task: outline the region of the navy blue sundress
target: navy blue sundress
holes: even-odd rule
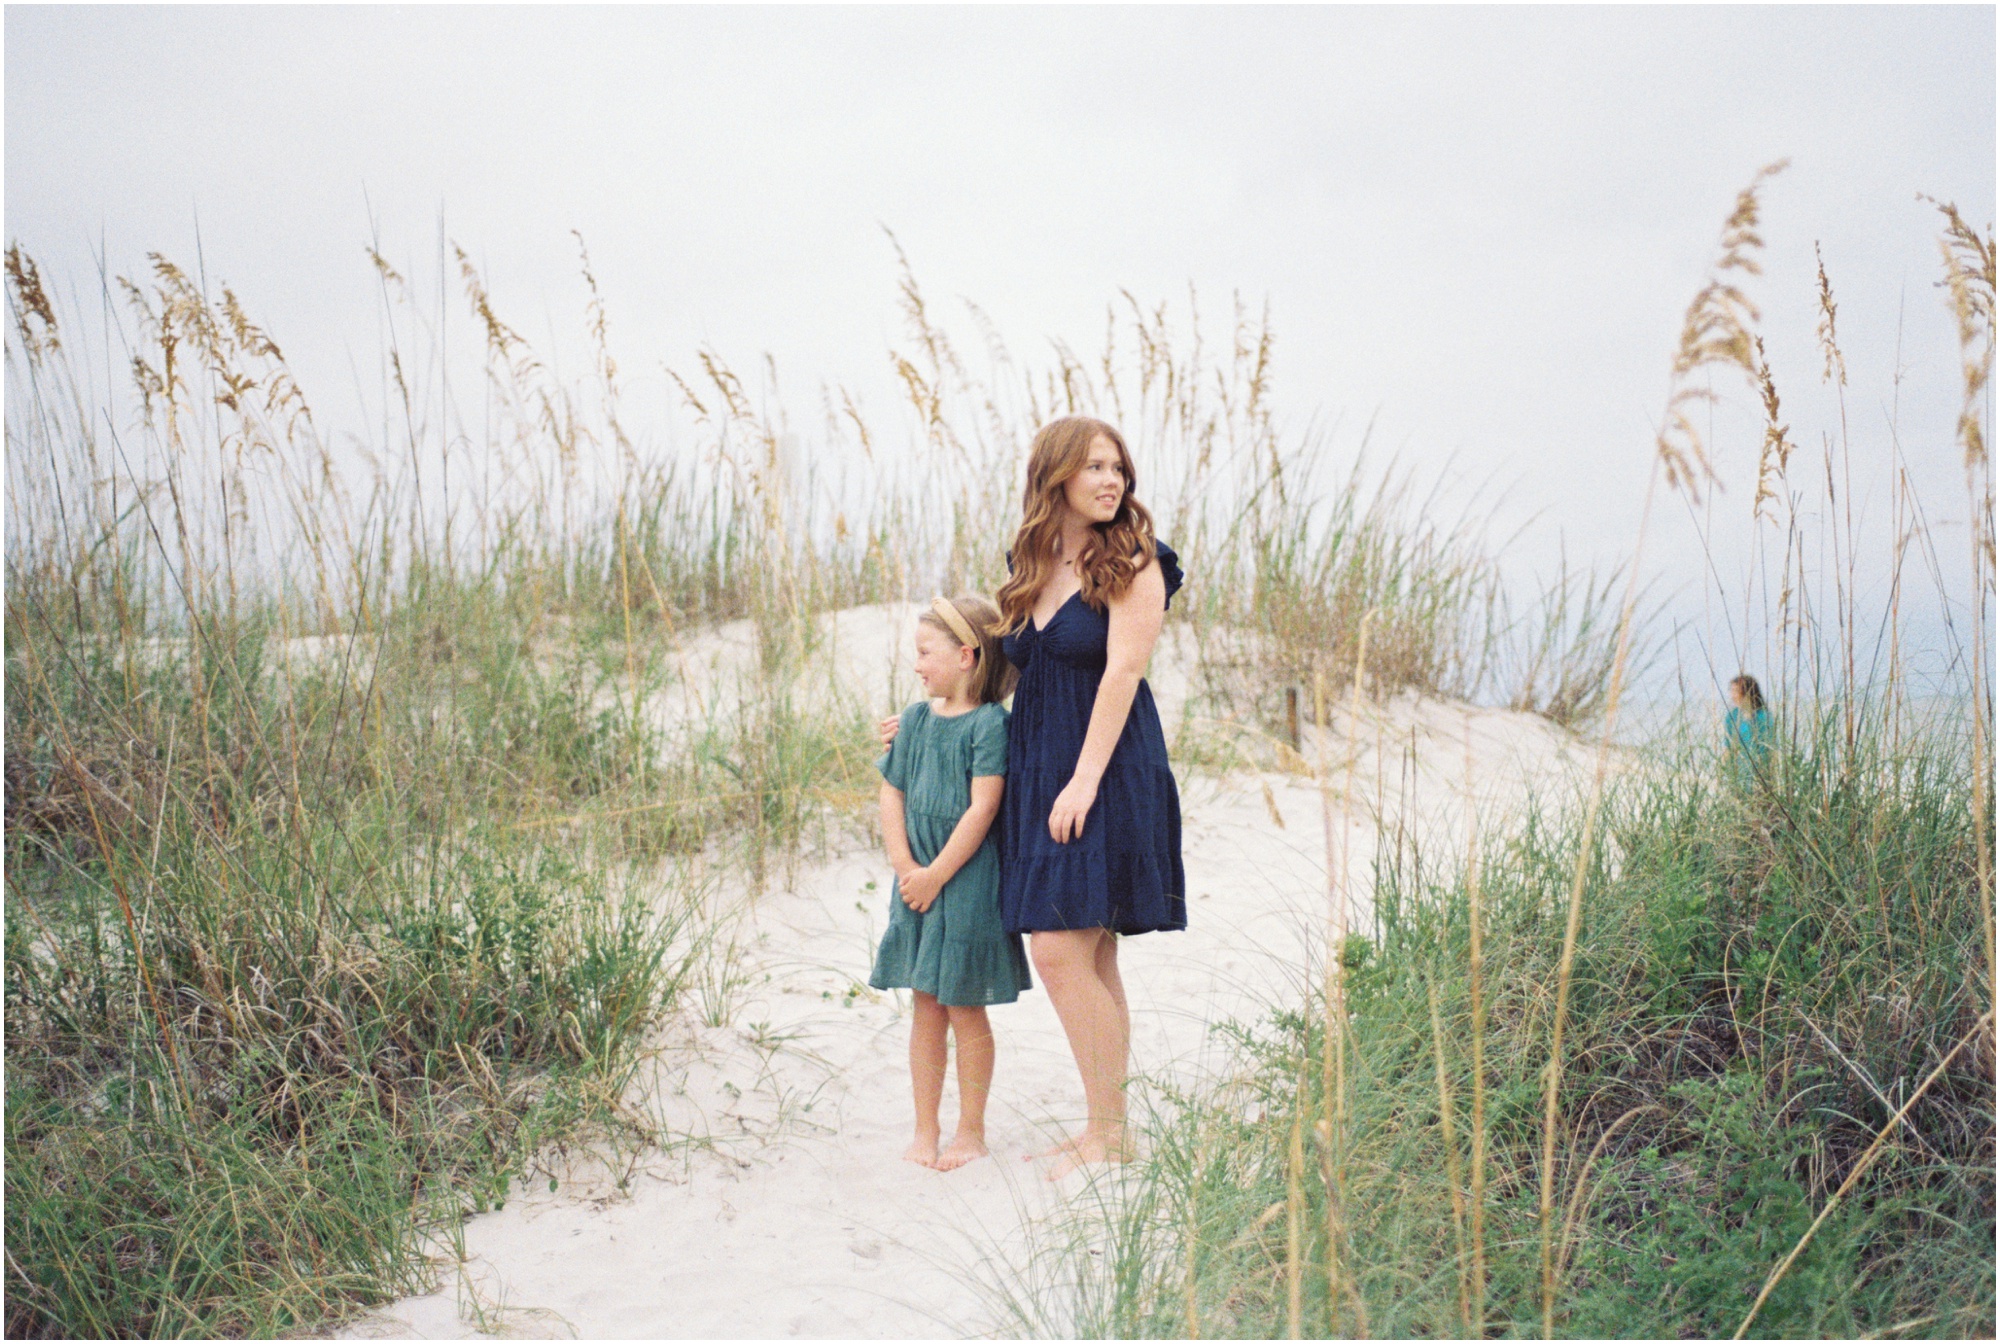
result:
[[[1075,771],[1107,658],[1108,614],[1090,608],[1077,593],[1038,630],[1031,621],[1003,640],[1003,652],[1021,671],[1008,724],[1008,766],[1000,819],[1002,920],[1009,933],[1102,928],[1124,935],[1187,927],[1178,789],[1170,768],[1160,718],[1149,686],[1142,678],[1079,838],[1058,844],[1048,832],[1052,805]],[[1173,549],[1155,540],[1169,602],[1184,580]]]

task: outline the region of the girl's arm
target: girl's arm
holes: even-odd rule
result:
[[[904,793],[885,781],[881,787],[879,795],[879,812],[885,845],[893,870],[899,879],[919,868],[909,847],[905,822],[905,798]]]
[[[998,812],[1004,790],[1004,776],[973,776],[970,782],[971,803],[957,823],[946,844],[932,862],[905,876],[900,876],[901,891],[907,904],[921,913],[934,901],[944,885],[972,858],[984,840]]]
[[[1053,803],[1049,825],[1052,837],[1061,844],[1079,836],[1110,758],[1123,731],[1133,700],[1165,620],[1166,594],[1164,577],[1156,557],[1136,576],[1124,594],[1108,603],[1107,665],[1098,686],[1087,731],[1072,778]]]

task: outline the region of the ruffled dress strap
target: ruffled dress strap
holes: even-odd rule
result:
[[[1173,596],[1183,585],[1185,577],[1176,553],[1172,547],[1156,537],[1155,541],[1156,553],[1165,583],[1167,604],[1170,608]]]

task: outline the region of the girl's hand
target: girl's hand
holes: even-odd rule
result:
[[[882,746],[886,748],[891,746],[897,735],[900,725],[900,716],[891,716],[880,721],[877,726]]]
[[[927,867],[919,867],[899,877],[899,892],[906,906],[920,914],[926,912],[939,896],[943,882]]]
[[[1059,794],[1052,807],[1049,824],[1050,833],[1057,843],[1067,843],[1074,838],[1080,838],[1087,815],[1094,804],[1097,787],[1074,777]]]

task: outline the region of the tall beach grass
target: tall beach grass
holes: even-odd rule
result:
[[[1239,1068],[1219,1080],[1152,1084],[1145,1158],[1048,1234],[1041,1261],[1064,1269],[995,1284],[995,1305],[1021,1332],[1117,1336],[1991,1336],[1995,1307],[1992,691],[1986,644],[1994,568],[1989,440],[1995,243],[1941,205],[1943,289],[1961,340],[1966,401],[1951,451],[1965,462],[1973,603],[1965,645],[1941,652],[1958,680],[1944,699],[1912,694],[1903,621],[1924,593],[1905,563],[1933,545],[1905,470],[1897,473],[1896,527],[1887,555],[1858,556],[1851,510],[1836,507],[1850,447],[1844,413],[1801,482],[1748,281],[1759,273],[1761,187],[1770,168],[1736,200],[1712,275],[1690,306],[1655,454],[1654,496],[1709,494],[1718,470],[1697,409],[1735,376],[1765,413],[1755,496],[1741,524],[1773,535],[1744,591],[1766,596],[1777,739],[1762,758],[1726,753],[1707,715],[1683,715],[1614,774],[1607,766],[1644,562],[1644,528],[1609,619],[1618,632],[1602,679],[1604,752],[1583,797],[1543,801],[1505,830],[1470,828],[1471,850],[1447,856],[1407,845],[1402,827],[1377,836],[1373,943],[1331,923],[1310,988],[1263,1023],[1217,1025],[1239,1045]],[[1844,385],[1831,280],[1820,270],[1821,345],[1829,384]],[[1877,631],[1854,597],[1867,566],[1888,572],[1891,606]],[[1352,799],[1353,785],[1321,763],[1321,788]],[[1798,501],[1821,478],[1825,501],[1808,514]],[[1826,540],[1833,564],[1809,566]]]
[[[1509,606],[1480,516],[1436,520],[1418,476],[1317,437],[1287,439],[1272,420],[1269,324],[1238,309],[1218,357],[1195,314],[1120,300],[1102,354],[1021,367],[970,307],[979,368],[902,266],[905,339],[892,355],[908,402],[895,426],[872,422],[837,391],[806,448],[765,371],[745,375],[708,350],[676,372],[680,442],[628,412],[606,302],[581,251],[588,372],[567,380],[520,335],[463,251],[441,249],[447,282],[478,338],[469,368],[446,357],[444,310],[424,308],[404,265],[370,250],[384,336],[364,433],[338,430],[236,293],[158,255],[141,275],[103,279],[96,320],[60,308],[30,254],[7,251],[6,1118],[8,1332],[23,1335],[267,1334],[299,1330],[434,1282],[436,1239],[565,1144],[660,1142],[631,1096],[656,1024],[676,1012],[727,1020],[732,910],[846,827],[864,800],[870,710],[819,685],[820,612],[998,580],[1022,452],[1039,422],[1089,410],[1128,427],[1168,536],[1205,581],[1174,627],[1196,649],[1196,726],[1176,750],[1217,765],[1268,749],[1310,678],[1295,649],[1325,646],[1380,686],[1487,696],[1580,724],[1600,711],[1609,650],[1603,578],[1558,574],[1538,605]],[[733,684],[697,677],[687,651],[741,621],[757,654]]]
[[[811,431],[788,419],[774,376],[704,350],[675,370],[676,433],[630,413],[607,303],[581,250],[587,372],[567,379],[520,335],[463,251],[441,249],[453,312],[471,317],[477,352],[460,364],[405,266],[372,250],[384,338],[366,433],[337,432],[238,296],[165,258],[102,287],[98,324],[60,310],[30,256],[7,252],[6,1277],[10,1335],[263,1334],[302,1329],[432,1281],[434,1235],[498,1200],[552,1146],[660,1141],[629,1097],[656,1025],[675,1012],[726,1019],[731,904],[779,881],[865,803],[871,706],[824,693],[821,613],[998,581],[1023,454],[1037,424],[1064,412],[1098,413],[1127,430],[1163,532],[1197,575],[1168,632],[1193,653],[1192,713],[1174,751],[1184,768],[1283,758],[1330,697],[1410,690],[1469,697],[1604,731],[1648,646],[1643,553],[1552,574],[1530,601],[1502,586],[1487,513],[1442,516],[1431,478],[1331,433],[1287,434],[1274,413],[1270,324],[1238,305],[1216,338],[1195,307],[1115,302],[1102,350],[1019,362],[973,306],[947,319],[900,264],[899,413],[873,419],[836,388]],[[1804,523],[1783,486],[1792,450],[1742,290],[1757,244],[1740,201],[1716,280],[1692,309],[1657,459],[1666,490],[1706,481],[1692,374],[1741,370],[1768,412],[1755,523],[1774,532],[1785,744],[1753,789],[1724,783],[1701,742],[1604,791],[1597,823],[1554,813],[1446,868],[1408,854],[1380,865],[1373,945],[1330,926],[1319,995],[1240,1035],[1246,1068],[1232,1090],[1170,1098],[1104,1264],[1062,1310],[1089,1333],[1715,1333],[1748,1322],[1759,1331],[1957,1331],[1992,1294],[1992,1153],[1991,706],[1976,662],[1966,732],[1915,714],[1894,618],[1871,685],[1847,533],[1834,600],[1806,607]],[[1965,346],[1975,594],[1990,591],[1992,242],[1946,214],[1947,287]],[[734,684],[700,680],[684,658],[720,625],[746,632],[756,654]],[[1892,572],[1926,538],[1904,490]],[[1822,285],[1829,370],[1837,353],[1830,285]]]

